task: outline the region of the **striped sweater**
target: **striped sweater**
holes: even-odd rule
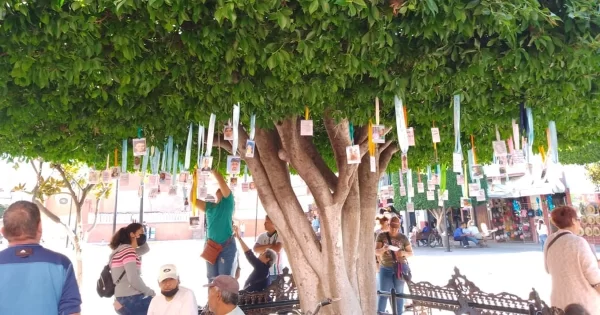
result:
[[[141,294],[148,296],[153,296],[155,295],[154,291],[145,284],[141,277],[141,263],[140,256],[150,251],[147,243],[135,249],[128,244],[123,244],[111,253],[110,260],[111,273],[113,280],[116,284],[115,291],[115,297],[123,297]],[[118,279],[125,270],[125,274],[118,284],[116,283]]]

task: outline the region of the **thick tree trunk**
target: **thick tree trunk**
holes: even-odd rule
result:
[[[337,165],[338,175],[329,169],[310,138],[300,136],[298,119],[291,119],[276,123],[275,130],[256,129],[256,150],[254,158],[245,159],[255,182],[262,204],[284,238],[285,250],[291,265],[303,309],[312,311],[318,301],[327,298],[341,298],[342,300],[322,310],[322,314],[364,315],[376,313],[376,302],[374,260],[374,236],[373,232],[377,198],[377,182],[397,148],[389,143],[383,145],[376,151],[377,172],[370,172],[367,139],[367,128],[358,128],[355,135],[363,156],[361,165],[347,165],[346,148],[350,143],[348,120],[337,122],[327,116],[324,122]],[[288,164],[293,167],[307,184],[317,204],[321,223],[321,241],[317,239],[291,186]],[[239,148],[232,148],[231,143],[218,138],[212,143],[229,151],[243,152],[248,135],[240,126]]]

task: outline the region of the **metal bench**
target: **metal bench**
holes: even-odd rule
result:
[[[276,280],[269,285],[266,290],[259,292],[250,292],[240,291],[238,306],[243,310],[246,315],[270,314],[274,313],[281,314],[287,314],[296,310],[300,310],[300,302],[298,296],[298,291],[292,275],[287,267],[282,270],[282,274],[279,275]],[[211,314],[206,306],[199,310],[199,314],[207,315]]]
[[[392,301],[391,305],[395,305],[395,299],[400,298],[413,300],[412,309],[415,315],[432,314],[433,309],[448,311],[458,314],[506,315],[513,314],[558,315],[565,314],[561,309],[550,307],[540,299],[538,293],[533,289],[528,298],[524,299],[509,293],[492,294],[483,292],[472,282],[460,273],[459,269],[455,268],[454,273],[446,286],[436,286],[428,282],[408,282],[409,294],[399,294],[394,292],[378,292],[379,295],[391,297]],[[392,307],[394,315],[396,314],[396,309]]]

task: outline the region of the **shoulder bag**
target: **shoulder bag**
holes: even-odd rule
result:
[[[394,264],[394,268],[396,275],[397,278],[409,282],[411,282],[412,277],[412,273],[409,265],[408,262],[398,262],[394,251],[390,250],[390,254],[392,258]],[[389,232],[385,232],[388,242],[389,245],[392,246],[391,238]]]

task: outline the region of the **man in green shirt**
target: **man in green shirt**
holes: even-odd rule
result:
[[[219,188],[216,193],[216,201],[215,203],[196,200],[196,204],[199,209],[206,214],[207,239],[219,244],[222,246],[222,251],[220,252],[214,265],[207,261],[207,276],[210,283],[218,275],[225,275],[234,276],[234,264],[237,252],[236,243],[233,238],[233,234],[232,221],[235,204],[233,195],[225,180],[218,171],[212,170],[213,175],[219,184]]]

